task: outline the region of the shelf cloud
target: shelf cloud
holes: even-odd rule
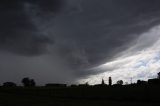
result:
[[[23,76],[30,76],[35,78],[39,83],[54,82],[59,82],[70,83],[87,77],[91,75],[97,75],[106,72],[115,72],[115,70],[120,69],[121,63],[113,65],[111,70],[109,66],[102,70],[95,70],[93,68],[116,61],[123,61],[123,59],[128,58],[143,50],[147,50],[158,42],[159,36],[158,28],[160,21],[160,13],[159,0],[100,0],[44,0],[1,0],[0,5],[0,57],[4,59],[0,59],[0,80],[5,81],[9,75],[10,80],[16,81]],[[123,66],[129,62],[124,61]]]

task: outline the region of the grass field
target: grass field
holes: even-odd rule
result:
[[[72,87],[66,88],[47,88],[43,87],[31,88],[15,87],[17,88],[0,88],[0,106],[108,106],[126,106],[124,105],[131,106],[160,106],[159,96],[160,96],[159,87],[155,86],[149,87],[145,87],[140,87],[101,87],[86,87],[88,88],[83,87],[71,88]]]

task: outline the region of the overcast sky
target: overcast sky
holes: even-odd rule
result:
[[[92,84],[99,83],[103,77],[107,82],[109,76],[112,76],[114,81],[121,79],[129,83],[131,78],[135,81],[139,79],[145,80],[156,77],[156,73],[159,72],[160,66],[160,13],[159,0],[11,0],[1,0],[0,3],[0,83],[8,81],[13,81],[19,84],[23,77],[27,77],[34,78],[38,84],[51,83],[73,83],[78,82],[83,83],[87,81]]]

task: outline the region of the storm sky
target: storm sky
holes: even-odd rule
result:
[[[1,0],[0,3],[0,83],[8,81],[13,81],[19,84],[23,77],[27,77],[34,78],[38,84],[51,83],[75,83],[77,82],[82,83],[87,81],[92,84],[98,83],[103,78],[107,81],[108,77],[112,76],[114,80],[122,79],[127,82],[129,82],[131,77],[134,80],[141,79],[145,80],[149,78],[154,78],[160,69],[160,9],[160,0]]]

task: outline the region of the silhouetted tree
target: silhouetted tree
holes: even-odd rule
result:
[[[112,84],[112,79],[113,78],[109,77],[109,86],[113,85]]]
[[[101,84],[104,85],[105,85],[105,82],[103,78]]]
[[[158,79],[160,79],[160,71],[158,74]]]
[[[30,82],[30,86],[34,86],[32,87],[36,86],[36,84],[33,78],[32,80],[31,78]]]
[[[30,80],[27,76],[26,78],[24,78],[23,77],[22,82],[25,87],[29,87],[30,85]]]
[[[34,80],[35,79],[30,79],[27,77],[25,78],[24,79],[23,77],[22,82],[25,87],[35,86],[36,84]]]
[[[4,84],[3,82],[3,87],[16,87],[17,85],[13,82],[5,82]]]
[[[123,85],[123,80],[118,80],[117,83],[119,85]]]

